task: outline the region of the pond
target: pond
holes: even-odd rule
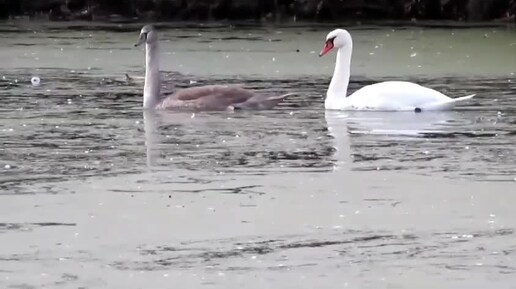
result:
[[[383,80],[409,80],[428,86],[454,97],[475,93],[477,97],[452,111],[431,113],[325,112],[323,104],[336,54],[318,58],[330,25],[264,26],[240,25],[159,25],[164,91],[203,84],[241,83],[260,92],[275,93],[298,92],[273,110],[256,112],[147,113],[141,109],[145,52],[133,46],[141,28],[139,24],[61,23],[14,22],[1,24],[0,113],[0,242],[0,284],[5,288],[164,288],[181,281],[184,288],[336,288],[379,288],[420,288],[422,283],[441,288],[510,288],[516,281],[515,209],[516,188],[516,29],[508,27],[442,28],[367,26],[349,27],[354,43],[350,90]],[[33,76],[41,78],[40,86],[30,84]]]

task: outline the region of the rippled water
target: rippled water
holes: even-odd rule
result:
[[[143,113],[141,107],[143,51],[131,47],[138,33],[138,26],[97,26],[90,24],[20,24],[1,27],[0,116],[0,212],[0,284],[6,288],[163,288],[179,282],[185,287],[306,288],[423,288],[514,288],[516,269],[514,237],[516,218],[512,205],[516,199],[516,32],[509,28],[441,29],[367,27],[352,29],[355,43],[351,90],[376,81],[400,78],[416,81],[454,96],[477,93],[473,101],[451,112],[427,113],[396,113],[324,112],[323,99],[332,69],[334,55],[321,59],[315,56],[329,27],[232,27],[161,29],[165,90],[207,83],[242,83],[261,92],[300,92],[272,111],[232,113]],[[29,79],[36,74],[43,84],[33,88]],[[128,82],[125,72],[135,78]]]

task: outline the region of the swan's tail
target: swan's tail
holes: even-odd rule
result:
[[[450,110],[454,108],[457,104],[467,101],[473,98],[476,94],[473,94],[469,95],[457,98],[451,99],[445,102],[441,102],[428,105],[421,108],[419,109],[422,110]]]
[[[295,95],[298,93],[289,93],[278,96],[273,96],[257,95],[253,97],[242,103],[240,103],[234,106],[235,109],[248,110],[266,110],[271,109],[281,102],[286,98],[293,95]]]

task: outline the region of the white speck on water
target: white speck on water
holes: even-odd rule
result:
[[[10,169],[11,167],[11,166],[7,164],[3,167],[6,169]]]
[[[361,211],[357,210],[353,213],[358,214],[360,214],[360,212]]]
[[[272,61],[275,62],[276,58],[274,57],[273,56]]]
[[[370,52],[369,55],[374,55],[375,53],[374,52]]]
[[[194,84],[198,82],[194,80],[190,80],[189,82],[190,86],[192,84]]]
[[[492,217],[496,217],[496,215],[495,214],[491,214],[488,216]]]
[[[468,149],[471,147],[467,146],[465,148],[466,150],[470,150]]]
[[[33,86],[39,86],[40,84],[40,78],[38,76],[34,76],[31,78],[31,82]]]
[[[411,59],[412,58],[417,56],[417,53],[415,52],[411,54],[410,55]]]
[[[168,273],[164,273],[163,276],[164,277],[168,277],[170,275]]]
[[[192,113],[191,118],[191,119],[195,118],[195,113]]]
[[[252,255],[254,256],[250,256],[252,257],[250,258],[254,260],[258,258],[257,257],[256,255]]]
[[[135,120],[135,124],[140,124],[140,121],[138,119],[136,122]]]

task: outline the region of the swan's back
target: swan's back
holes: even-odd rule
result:
[[[179,90],[173,94],[166,97],[156,106],[156,109],[189,110],[225,110],[237,104],[245,102],[254,96],[254,93],[238,85],[208,85],[204,86],[194,87]]]
[[[366,86],[356,91],[346,98],[340,98],[341,102],[333,105],[342,107],[335,109],[367,110],[400,111],[413,111],[417,108],[422,109],[442,103],[448,103],[451,99],[445,95],[435,90],[414,83],[401,81],[387,81]]]

